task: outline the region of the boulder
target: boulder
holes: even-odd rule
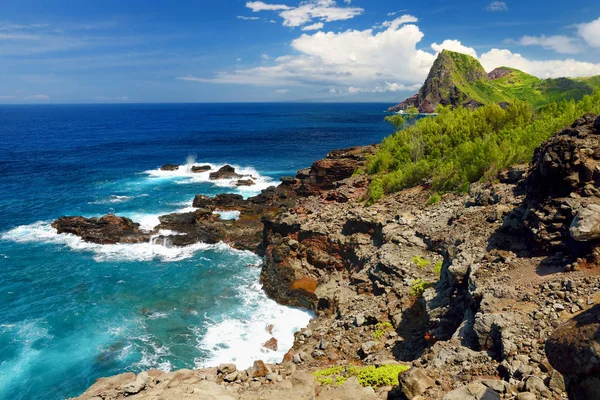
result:
[[[249,376],[254,378],[261,377],[266,377],[269,373],[269,371],[265,364],[262,360],[256,360],[253,365],[248,371]]]
[[[235,168],[229,165],[225,165],[215,172],[211,172],[209,175],[209,179],[211,180],[232,179],[238,179],[244,177],[241,175],[236,173]]]
[[[423,370],[419,368],[412,368],[409,370],[399,374],[398,378],[400,391],[409,399],[411,399],[424,393],[429,388],[435,385],[435,381],[425,374]]]
[[[586,242],[600,239],[600,204],[593,203],[585,205],[579,209],[569,228],[569,232],[572,239],[579,242]]]
[[[160,170],[165,171],[173,171],[178,170],[180,166],[176,164],[166,164],[162,166],[161,165]]]
[[[237,368],[235,364],[229,363],[225,363],[227,364],[220,364],[217,369],[217,372],[220,374],[226,375],[231,373],[237,370]]]
[[[235,185],[239,187],[240,186],[252,186],[256,184],[254,180],[250,179],[241,179],[236,181],[235,180]]]
[[[201,165],[199,166],[195,165],[191,167],[191,172],[194,173],[201,173],[206,172],[212,169],[210,165]]]
[[[461,387],[450,392],[446,394],[443,398],[443,400],[499,400],[500,398],[499,394],[495,391],[487,387],[483,384],[481,382],[475,381],[466,386]]]
[[[547,357],[552,366],[564,376],[570,398],[575,400],[584,399],[600,398],[600,303],[576,316],[557,328],[547,340],[545,348]]]
[[[273,337],[267,341],[263,346],[263,347],[273,351],[277,351],[278,349],[278,342],[276,338]]]

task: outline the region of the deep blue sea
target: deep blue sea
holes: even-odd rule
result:
[[[49,223],[62,215],[100,216],[110,212],[130,217],[149,229],[157,224],[157,215],[190,208],[194,195],[236,192],[249,196],[325,156],[332,149],[378,142],[392,131],[383,120],[388,104],[180,104],[176,105],[78,105],[0,106],[0,399],[61,399],[80,394],[99,377],[153,368],[166,370],[207,366],[230,361],[246,368],[255,359],[278,362],[293,342],[293,332],[309,323],[310,313],[278,305],[264,295],[259,284],[260,258],[248,252],[235,251],[222,244],[173,248],[157,243],[118,245],[98,245],[86,243],[72,235],[58,235]],[[226,182],[210,182],[205,174],[189,174],[186,169],[194,163],[211,163],[216,167],[229,163],[261,177],[259,186],[240,192]],[[280,342],[280,352],[273,352],[261,347],[270,336],[265,327],[274,324],[274,335]],[[167,174],[156,169],[167,162],[188,165],[179,171]]]

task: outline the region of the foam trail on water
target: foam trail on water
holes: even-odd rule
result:
[[[232,189],[246,197],[260,193],[260,191],[269,187],[278,185],[279,184],[270,177],[262,175],[252,167],[246,167],[230,164],[228,164],[235,168],[237,174],[245,176],[240,179],[247,179],[252,178],[255,184],[250,186],[236,186],[237,179],[229,179],[211,180],[209,176],[211,172],[215,172],[226,164],[216,164],[195,162],[192,158],[188,158],[187,163],[180,166],[176,171],[162,171],[160,168],[143,172],[148,175],[153,179],[174,179],[179,184],[210,183],[218,187],[228,188]],[[192,172],[192,166],[208,165],[212,168],[208,171],[199,173]]]
[[[238,251],[223,243],[211,244],[197,243],[183,247],[165,246],[158,243],[115,244],[105,245],[86,242],[79,237],[72,234],[58,234],[57,230],[51,226],[49,221],[41,221],[28,225],[18,226],[1,235],[0,239],[20,243],[48,243],[66,246],[74,251],[92,252],[96,262],[117,261],[150,261],[156,259],[166,262],[172,262],[192,258],[196,253],[209,250],[234,253]],[[169,235],[174,233],[169,231],[160,231],[157,235]]]
[[[199,348],[206,351],[210,354],[207,360],[196,360],[196,367],[216,366],[222,363],[235,363],[240,370],[249,367],[257,360],[262,360],[268,363],[278,363],[292,346],[294,341],[294,333],[308,325],[309,321],[315,316],[308,311],[280,305],[266,296],[258,280],[254,278],[254,283],[239,288],[242,301],[242,310],[248,310],[249,315],[239,318],[226,317],[219,321],[206,321],[207,330],[199,342]],[[262,347],[272,336],[278,340],[278,351],[273,351]],[[267,330],[272,325],[272,334]]]
[[[220,219],[225,220],[237,220],[240,218],[241,212],[236,210],[230,211],[218,210],[216,210],[212,213],[219,215]]]

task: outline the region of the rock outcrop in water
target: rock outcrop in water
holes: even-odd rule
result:
[[[425,187],[417,187],[387,196],[368,208],[361,200],[368,190],[369,177],[353,172],[363,165],[373,146],[333,152],[296,176],[282,179],[282,184],[247,200],[235,195],[197,196],[194,202],[197,212],[162,217],[161,226],[194,235],[203,230],[211,234],[226,225],[229,236],[238,222],[217,222],[213,210],[235,210],[253,218],[252,232],[261,225],[259,251],[265,256],[261,277],[265,291],[280,303],[310,308],[317,314],[307,327],[296,334],[294,344],[280,365],[259,365],[241,372],[234,367],[165,373],[126,374],[99,381],[80,398],[89,399],[157,398],[292,399],[530,399],[595,398],[598,388],[600,276],[598,231],[600,119],[588,114],[541,145],[529,165],[516,166],[500,174],[498,182],[472,184],[468,194],[444,194],[438,203],[430,204],[431,192]],[[399,380],[399,385],[363,389],[354,377],[339,387],[331,384],[343,374],[356,370],[356,366],[386,366],[399,364],[411,367]],[[336,366],[317,381],[309,373]]]
[[[119,217],[112,214],[109,214],[100,218],[85,218],[80,216],[70,217],[62,217],[52,223],[52,227],[56,228],[58,233],[68,233],[80,236],[83,240],[94,243],[104,244],[127,243],[137,243],[148,242],[150,238],[150,234],[141,230],[140,225],[125,217]]]

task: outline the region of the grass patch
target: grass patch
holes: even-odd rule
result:
[[[423,294],[426,289],[433,286],[433,283],[424,280],[419,278],[419,279],[414,280],[411,286],[410,294],[415,297],[419,297]]]
[[[427,267],[431,264],[430,261],[420,256],[416,256],[411,259],[412,263],[416,265],[418,268],[423,269]]]
[[[373,336],[375,340],[379,341],[386,333],[391,331],[394,329],[392,324],[390,322],[386,321],[387,322],[381,322],[377,323],[375,327],[377,329],[373,332]]]
[[[427,200],[426,204],[427,206],[439,203],[441,200],[441,196],[439,193],[435,193]]]
[[[438,276],[442,275],[441,274],[441,272],[443,265],[443,261],[438,261],[434,266],[434,273]]]
[[[370,386],[375,388],[383,386],[394,386],[398,385],[398,374],[406,371],[410,368],[405,365],[385,365],[380,367],[370,366],[361,367],[353,366],[344,367],[342,366],[330,368],[313,372],[313,375],[318,382],[323,385],[340,385],[347,381],[349,377],[356,376],[360,384],[365,387]]]

